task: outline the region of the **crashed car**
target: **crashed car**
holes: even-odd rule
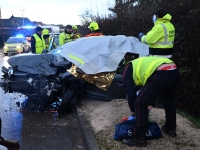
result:
[[[53,49],[54,38],[53,36],[47,53],[43,54],[20,54],[10,57],[8,61],[10,68],[2,67],[2,71],[4,74],[1,80],[0,85],[5,92],[19,92],[36,101],[46,101],[46,105],[50,102],[59,102],[58,111],[59,116],[62,117],[67,112],[71,112],[76,103],[77,98],[89,97],[100,100],[108,101],[113,99],[126,98],[126,93],[123,85],[121,73],[121,67],[127,62],[133,59],[147,54],[149,48],[144,44],[140,42],[135,37],[117,36],[102,36],[100,37],[95,37],[81,38],[71,42],[67,43],[60,47]],[[40,108],[46,107],[44,106]]]
[[[20,93],[28,97],[30,105],[35,105],[40,108],[33,107],[33,109],[37,109],[41,110],[51,103],[55,102],[59,102],[61,103],[58,108],[58,112],[60,117],[66,113],[72,111],[76,101],[76,97],[77,97],[83,93],[77,93],[83,91],[82,89],[83,81],[80,79],[75,77],[68,72],[65,71],[71,67],[71,63],[68,61],[57,62],[57,60],[55,56],[51,54],[19,54],[9,58],[8,61],[10,67],[6,68],[4,65],[2,68],[3,76],[1,80],[0,85],[5,93],[9,93],[16,92]]]
[[[117,36],[100,36],[84,38],[77,39],[77,40],[64,45],[55,50],[54,53],[58,51],[59,55],[65,58],[71,62],[77,67],[76,72],[73,68],[68,71],[75,76],[81,78],[85,81],[85,93],[87,97],[104,101],[109,101],[115,99],[126,98],[126,93],[125,89],[123,85],[121,71],[126,62],[130,61],[136,58],[148,55],[148,46],[140,42],[137,38],[133,37],[127,37],[123,35],[119,35]]]

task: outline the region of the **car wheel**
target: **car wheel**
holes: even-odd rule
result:
[[[73,111],[75,106],[76,101],[76,97],[74,96],[74,92],[70,90],[67,90],[64,94],[62,98],[62,100],[61,104],[58,109],[58,114],[59,118],[62,118],[63,117],[65,113],[69,113]]]
[[[23,48],[23,53],[25,53],[25,48]]]
[[[8,56],[8,53],[4,53],[5,56]]]

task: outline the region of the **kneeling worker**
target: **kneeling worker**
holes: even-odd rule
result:
[[[132,99],[128,99],[129,103],[129,108],[130,106],[132,112],[135,113],[136,121],[136,125],[134,128],[134,135],[130,138],[124,139],[123,142],[128,145],[143,147],[147,146],[146,138],[145,134],[148,129],[148,106],[154,106],[156,100],[159,95],[163,100],[166,116],[166,120],[165,124],[161,128],[163,132],[173,137],[177,136],[176,135],[176,112],[174,98],[176,91],[177,85],[179,81],[180,77],[179,71],[173,61],[167,58],[150,56],[138,58],[132,61],[127,64],[122,75],[123,81],[128,95],[135,95],[135,85],[142,86],[137,97],[135,97]]]

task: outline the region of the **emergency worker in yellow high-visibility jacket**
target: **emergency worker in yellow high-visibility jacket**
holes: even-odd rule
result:
[[[71,25],[67,25],[64,30],[64,32],[62,32],[59,36],[59,46],[61,46],[65,44],[66,43],[73,41],[74,37],[72,33],[72,26]]]
[[[100,31],[99,26],[97,22],[91,22],[89,26],[88,27],[91,31],[92,33],[86,35],[83,37],[97,36],[104,36],[102,32]]]
[[[31,40],[31,47],[32,53],[38,54],[42,54],[42,52],[45,48],[45,43],[42,37],[42,31],[43,29],[39,26],[35,28],[35,33],[32,35]]]
[[[123,81],[128,97],[128,103],[131,110],[135,115],[136,121],[136,125],[133,130],[134,132],[132,137],[127,139],[123,139],[123,143],[130,145],[143,147],[147,146],[146,137],[145,135],[148,129],[148,118],[149,106],[154,106],[157,97],[161,97],[163,101],[166,116],[166,120],[165,124],[161,128],[163,132],[173,137],[177,136],[176,135],[176,112],[174,98],[178,82],[179,82],[180,76],[179,72],[175,64],[171,59],[153,56],[147,56],[145,57],[141,57],[134,60],[127,64],[124,69],[122,76]],[[137,96],[135,94],[135,86],[142,86]]]
[[[47,29],[43,29],[42,34],[42,39],[44,40],[45,46],[45,50],[48,50],[50,45],[50,43],[52,39],[52,38],[49,33],[49,30]],[[54,50],[56,48],[56,44],[54,41],[53,46]]]
[[[154,23],[154,27],[145,35],[142,33],[139,34],[139,39],[140,41],[149,45],[149,55],[158,56],[168,58],[172,58],[173,49],[174,45],[175,33],[175,28],[173,24],[170,21],[172,17],[170,14],[168,14],[164,8],[160,8],[156,13],[153,18]]]
[[[75,25],[72,26],[72,32],[75,40],[76,39],[81,38],[81,34],[79,33],[78,32],[78,27]]]

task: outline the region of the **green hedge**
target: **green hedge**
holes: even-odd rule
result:
[[[173,59],[180,69],[181,75],[181,81],[178,88],[176,96],[177,107],[187,112],[191,115],[198,117],[200,116],[200,110],[199,112],[200,104],[200,45],[200,4],[199,0],[170,0],[166,1],[160,0],[126,0],[126,4],[121,4],[122,0],[116,0],[116,6],[109,9],[114,12],[115,12],[115,16],[111,16],[103,18],[93,16],[93,21],[95,17],[95,19],[99,24],[101,31],[106,35],[118,35],[122,34],[128,36],[133,36],[138,37],[138,34],[141,32],[147,33],[153,26],[152,20],[152,16],[154,15],[158,8],[166,8],[172,16],[172,22],[176,29],[176,36],[174,50]],[[87,21],[83,24],[88,25]]]

